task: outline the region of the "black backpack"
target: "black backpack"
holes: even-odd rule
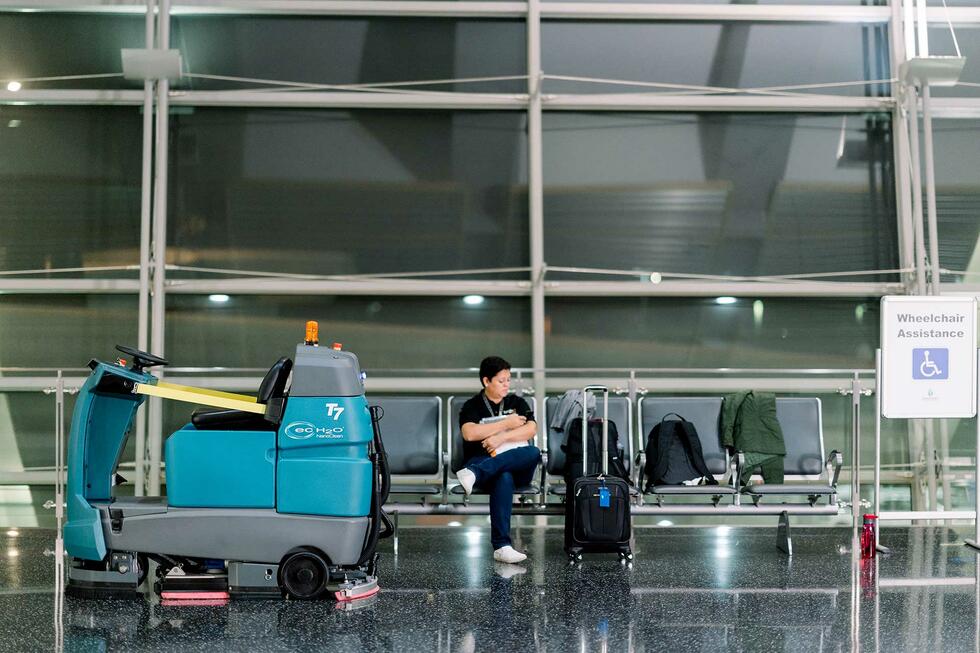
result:
[[[566,478],[574,480],[583,476],[582,455],[582,419],[576,419],[567,427],[565,442],[560,446],[566,455],[564,474]],[[601,464],[603,420],[599,419],[591,419],[588,423],[588,468],[586,476],[599,474],[602,468]],[[618,439],[618,432],[615,422],[608,420],[608,470],[609,476],[617,476],[629,482],[629,475],[621,458],[622,454]]]
[[[677,413],[668,413],[649,433],[645,451],[646,459],[644,471],[647,481],[648,487],[658,485],[679,485],[684,481],[702,477],[702,484],[715,485],[717,482],[706,466],[700,441],[695,426]],[[672,415],[679,419],[667,419]]]

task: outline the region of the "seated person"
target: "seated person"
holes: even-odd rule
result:
[[[479,374],[483,389],[464,404],[460,411],[459,422],[463,441],[464,468],[455,473],[466,494],[470,494],[474,486],[490,494],[491,542],[494,549],[494,559],[501,562],[516,563],[525,560],[527,556],[511,547],[510,528],[514,488],[530,484],[541,456],[539,448],[526,443],[537,433],[533,413],[525,399],[515,395],[508,395],[511,377],[509,362],[499,357],[488,357],[481,362]]]

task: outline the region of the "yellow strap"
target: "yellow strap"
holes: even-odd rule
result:
[[[208,394],[146,384],[136,384],[133,391],[134,393],[197,404],[230,409],[264,415],[265,411],[265,406],[254,401],[244,401],[215,396]]]
[[[257,403],[257,398],[246,395],[232,393],[216,390],[175,384],[162,381],[158,381],[156,386],[160,387],[189,392],[197,393],[210,396]]]

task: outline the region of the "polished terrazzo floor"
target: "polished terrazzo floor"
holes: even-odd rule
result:
[[[382,543],[382,594],[355,610],[339,610],[333,602],[242,600],[218,607],[161,605],[156,597],[139,596],[126,600],[55,600],[54,531],[39,529],[0,532],[0,651],[410,651],[706,651],[977,651],[977,560],[955,531],[937,527],[886,529],[883,539],[894,551],[871,565],[852,558],[850,529],[796,529],[792,559],[775,549],[775,528],[636,528],[634,567],[623,567],[614,556],[589,556],[580,567],[567,567],[561,548],[563,535],[557,528],[523,527],[520,544],[532,557],[522,568],[492,563],[486,528],[402,528],[396,556],[391,539]]]

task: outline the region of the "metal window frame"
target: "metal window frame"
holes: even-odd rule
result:
[[[660,3],[656,4],[617,2],[542,2],[538,0],[540,18],[546,20],[718,21],[852,23],[888,23],[891,19],[891,8],[887,6],[849,6],[813,4],[787,5],[751,5]],[[169,12],[172,16],[242,15],[453,17],[468,18],[526,18],[530,12],[530,2],[465,0],[193,0],[172,3]],[[26,12],[73,13],[129,15],[146,13],[146,3],[113,0],[0,0],[0,12],[19,13]],[[926,18],[930,24],[945,24],[948,16],[952,23],[960,25],[980,24],[980,7],[929,7]]]

